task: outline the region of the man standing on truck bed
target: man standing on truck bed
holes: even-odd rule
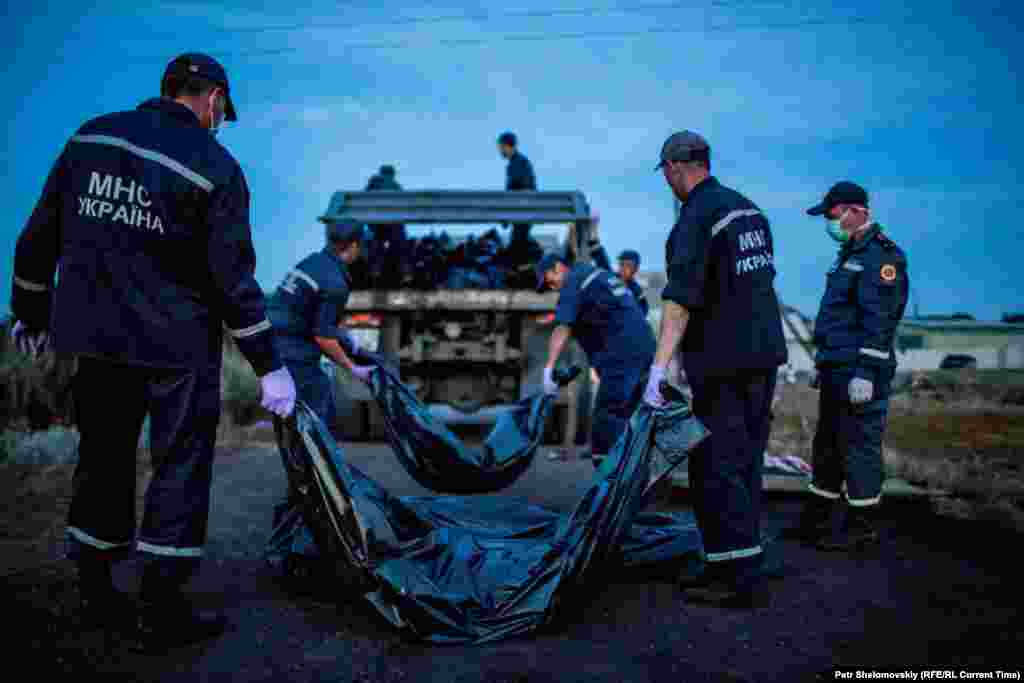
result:
[[[595,467],[606,456],[624,431],[642,395],[644,373],[653,361],[656,343],[653,332],[635,299],[615,274],[588,264],[579,264],[570,268],[562,254],[548,253],[536,266],[537,292],[550,288],[560,292],[555,317],[557,325],[551,336],[548,358],[544,370],[544,392],[555,395],[560,389],[553,379],[554,367],[570,336],[575,336],[601,380],[597,395],[592,428],[593,456]]]
[[[326,229],[327,244],[324,249],[305,258],[289,272],[268,302],[268,316],[274,328],[274,341],[277,352],[295,379],[298,397],[311,408],[330,430],[334,425],[336,409],[332,381],[320,365],[321,355],[346,368],[363,381],[368,381],[371,366],[357,366],[348,355],[359,353],[359,344],[351,333],[341,329],[339,325],[350,294],[350,279],[346,267],[358,258],[365,227],[351,219],[335,223],[328,223]]]
[[[369,226],[373,232],[373,248],[371,269],[375,287],[387,289],[402,287],[409,284],[412,278],[410,247],[405,224],[374,224]],[[369,191],[402,191],[402,187],[395,179],[396,171],[393,165],[382,165],[377,173],[370,178],[365,189]]]
[[[142,650],[159,650],[219,635],[225,629],[224,617],[194,612],[182,589],[197,569],[206,539],[212,470],[221,404],[222,337],[225,326],[261,380],[263,407],[286,416],[294,405],[295,385],[275,353],[262,290],[254,278],[255,259],[249,222],[250,194],[239,162],[213,138],[223,120],[237,120],[224,67],[208,56],[192,53],[176,57],[165,69],[158,98],[149,99],[133,110],[107,114],[84,123],[65,145],[46,182],[43,193],[17,242],[11,308],[18,321],[16,333],[42,340],[51,329],[56,352],[79,358],[72,389],[80,438],[68,524],[69,556],[75,560],[85,619],[134,630]],[[147,411],[151,420],[151,443],[156,467],[146,493],[142,525],[135,534],[136,447]],[[112,584],[111,565],[135,545],[144,559],[138,609]]]
[[[517,149],[517,136],[511,132],[503,132],[498,139],[499,154],[508,161],[506,172],[506,191],[537,191],[537,183],[531,162]],[[543,255],[535,250],[531,251],[530,224],[513,224],[511,237],[507,249],[506,265],[516,273],[525,273],[527,281],[535,259]],[[513,282],[518,282],[521,278],[513,277]]]

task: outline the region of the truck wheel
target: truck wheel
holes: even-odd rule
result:
[[[366,440],[368,435],[368,420],[366,404],[362,401],[346,400],[348,410],[343,413],[341,404],[339,406],[336,430],[344,441],[353,442],[358,442]]]
[[[367,417],[366,421],[367,427],[367,436],[369,441],[385,441],[387,438],[387,433],[382,412],[376,401],[370,401],[366,402],[362,402]]]
[[[565,431],[568,415],[568,408],[565,404],[560,405],[556,404],[553,408],[551,414],[548,419],[543,440],[544,445],[549,445],[562,446],[565,435]]]

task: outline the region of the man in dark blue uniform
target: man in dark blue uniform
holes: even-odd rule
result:
[[[555,316],[556,328],[552,333],[543,377],[544,391],[555,396],[559,388],[553,377],[554,366],[571,336],[575,336],[601,380],[596,399],[592,432],[594,464],[598,466],[622,434],[641,397],[643,374],[652,362],[655,346],[654,335],[634,298],[614,274],[589,264],[579,264],[570,268],[562,254],[548,253],[536,266],[538,293],[550,288],[560,293]]]
[[[536,179],[532,165],[528,158],[518,151],[516,134],[510,132],[505,132],[498,137],[498,147],[500,155],[508,161],[506,172],[506,191],[537,191]],[[513,224],[512,233],[508,248],[513,267],[518,268],[524,267],[528,269],[532,262],[529,257],[530,224]]]
[[[693,411],[710,429],[710,437],[692,452],[689,462],[689,483],[705,553],[705,572],[680,579],[691,600],[743,607],[760,605],[767,597],[762,589],[760,515],[763,457],[770,430],[770,411],[778,367],[787,361],[780,309],[773,285],[775,274],[773,240],[768,220],[754,204],[710,175],[710,148],[699,134],[683,131],[670,136],[662,148],[659,168],[682,206],[666,245],[667,285],[662,295],[664,306],[656,356],[643,399],[655,408],[665,405],[659,389],[677,345],[682,344],[683,366],[693,392]]]
[[[373,233],[373,250],[371,268],[376,287],[384,288],[396,288],[410,285],[412,278],[410,246],[405,224],[375,224],[370,226]],[[396,171],[393,165],[384,165],[368,181],[365,191],[402,191],[402,187],[396,180]]]
[[[813,479],[809,489],[813,495],[804,508],[796,535],[825,550],[839,550],[873,544],[879,539],[872,517],[880,502],[883,477],[882,440],[886,422],[891,384],[897,364],[894,351],[894,335],[905,310],[909,292],[906,254],[882,232],[882,226],[871,220],[867,191],[852,182],[839,182],[829,190],[823,201],[807,211],[810,216],[824,215],[828,235],[841,245],[838,256],[827,276],[825,291],[814,327],[819,390],[819,420],[813,443]],[[832,510],[841,497],[844,483],[848,512],[843,528],[834,534],[831,526]]]
[[[618,260],[619,266],[617,274],[637,301],[644,316],[648,315],[649,305],[642,287],[635,278],[640,262],[639,253],[634,250],[625,250],[620,253]],[[607,251],[600,242],[599,231],[599,215],[595,212],[591,217],[590,239],[589,244],[594,263],[599,267],[608,270],[612,269]]]
[[[268,302],[268,316],[274,328],[275,345],[279,356],[295,379],[299,399],[305,402],[329,428],[334,428],[336,412],[332,382],[321,366],[321,355],[347,368],[364,381],[368,381],[370,366],[357,366],[349,357],[359,353],[359,343],[350,332],[339,327],[350,293],[350,280],[346,267],[358,258],[365,226],[354,221],[346,220],[328,224],[326,230],[327,246],[303,259],[288,273]]]
[[[275,354],[263,294],[254,277],[255,259],[249,222],[249,193],[241,167],[213,137],[222,121],[237,119],[222,65],[205,55],[185,54],[170,63],[162,81],[160,98],[145,101],[135,110],[103,115],[84,124],[68,142],[49,175],[42,195],[17,243],[11,309],[28,334],[38,336],[48,329],[56,351],[80,359],[72,390],[81,440],[67,530],[87,613],[111,623],[134,612],[112,584],[110,564],[137,539],[134,519],[137,445],[144,418],[149,412],[155,467],[137,540],[144,562],[137,627],[141,646],[161,648],[220,634],[224,618],[193,612],[181,589],[196,569],[206,537],[214,447],[221,410],[220,377],[225,326],[260,378],[263,406],[280,416],[291,413],[295,397],[294,382]],[[61,267],[51,310],[51,293],[58,262]]]

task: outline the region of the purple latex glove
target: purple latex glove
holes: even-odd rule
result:
[[[353,365],[350,372],[357,378],[367,384],[370,384],[370,380],[371,374],[375,367],[371,365]]]
[[[294,409],[296,398],[296,388],[291,374],[284,366],[265,375],[260,378],[261,388],[261,403],[262,407],[283,418],[291,414]]]
[[[649,378],[644,392],[643,401],[650,406],[657,409],[663,408],[667,406],[667,402],[661,394],[660,385],[665,378],[666,368],[652,365],[650,369]]]
[[[554,380],[553,377],[554,368],[544,368],[543,375],[543,390],[545,394],[552,395],[558,395],[560,387]]]

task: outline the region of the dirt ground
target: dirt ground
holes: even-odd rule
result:
[[[875,553],[829,556],[788,541],[773,544],[773,552],[785,562],[785,576],[772,583],[772,606],[748,613],[687,605],[673,584],[677,567],[665,566],[595,576],[589,602],[565,614],[542,634],[481,647],[427,645],[402,638],[362,602],[335,604],[288,592],[269,572],[260,556],[270,531],[271,509],[286,484],[276,451],[264,443],[221,449],[216,465],[207,560],[191,587],[197,603],[226,611],[232,626],[222,639],[162,656],[143,657],[76,621],[77,598],[69,567],[58,559],[69,473],[52,470],[35,485],[18,484],[10,466],[1,469],[6,505],[0,598],[9,625],[6,643],[28,674],[80,680],[83,673],[99,673],[105,681],[516,681],[811,681],[841,665],[1019,670],[1024,636],[1015,583],[1020,573],[1005,549],[1019,547],[1022,537],[984,522],[937,518],[925,499],[886,500],[883,544]],[[570,509],[593,470],[588,462],[550,461],[541,455],[527,474],[503,495],[520,497],[561,510]],[[355,444],[345,449],[352,461],[396,495],[425,495],[382,444]],[[765,503],[765,531],[770,535],[795,521],[800,497],[771,495]],[[124,590],[137,588],[137,565],[129,560],[117,567],[117,581]],[[686,499],[675,499],[667,507],[680,509]],[[140,467],[140,485],[148,475]]]

